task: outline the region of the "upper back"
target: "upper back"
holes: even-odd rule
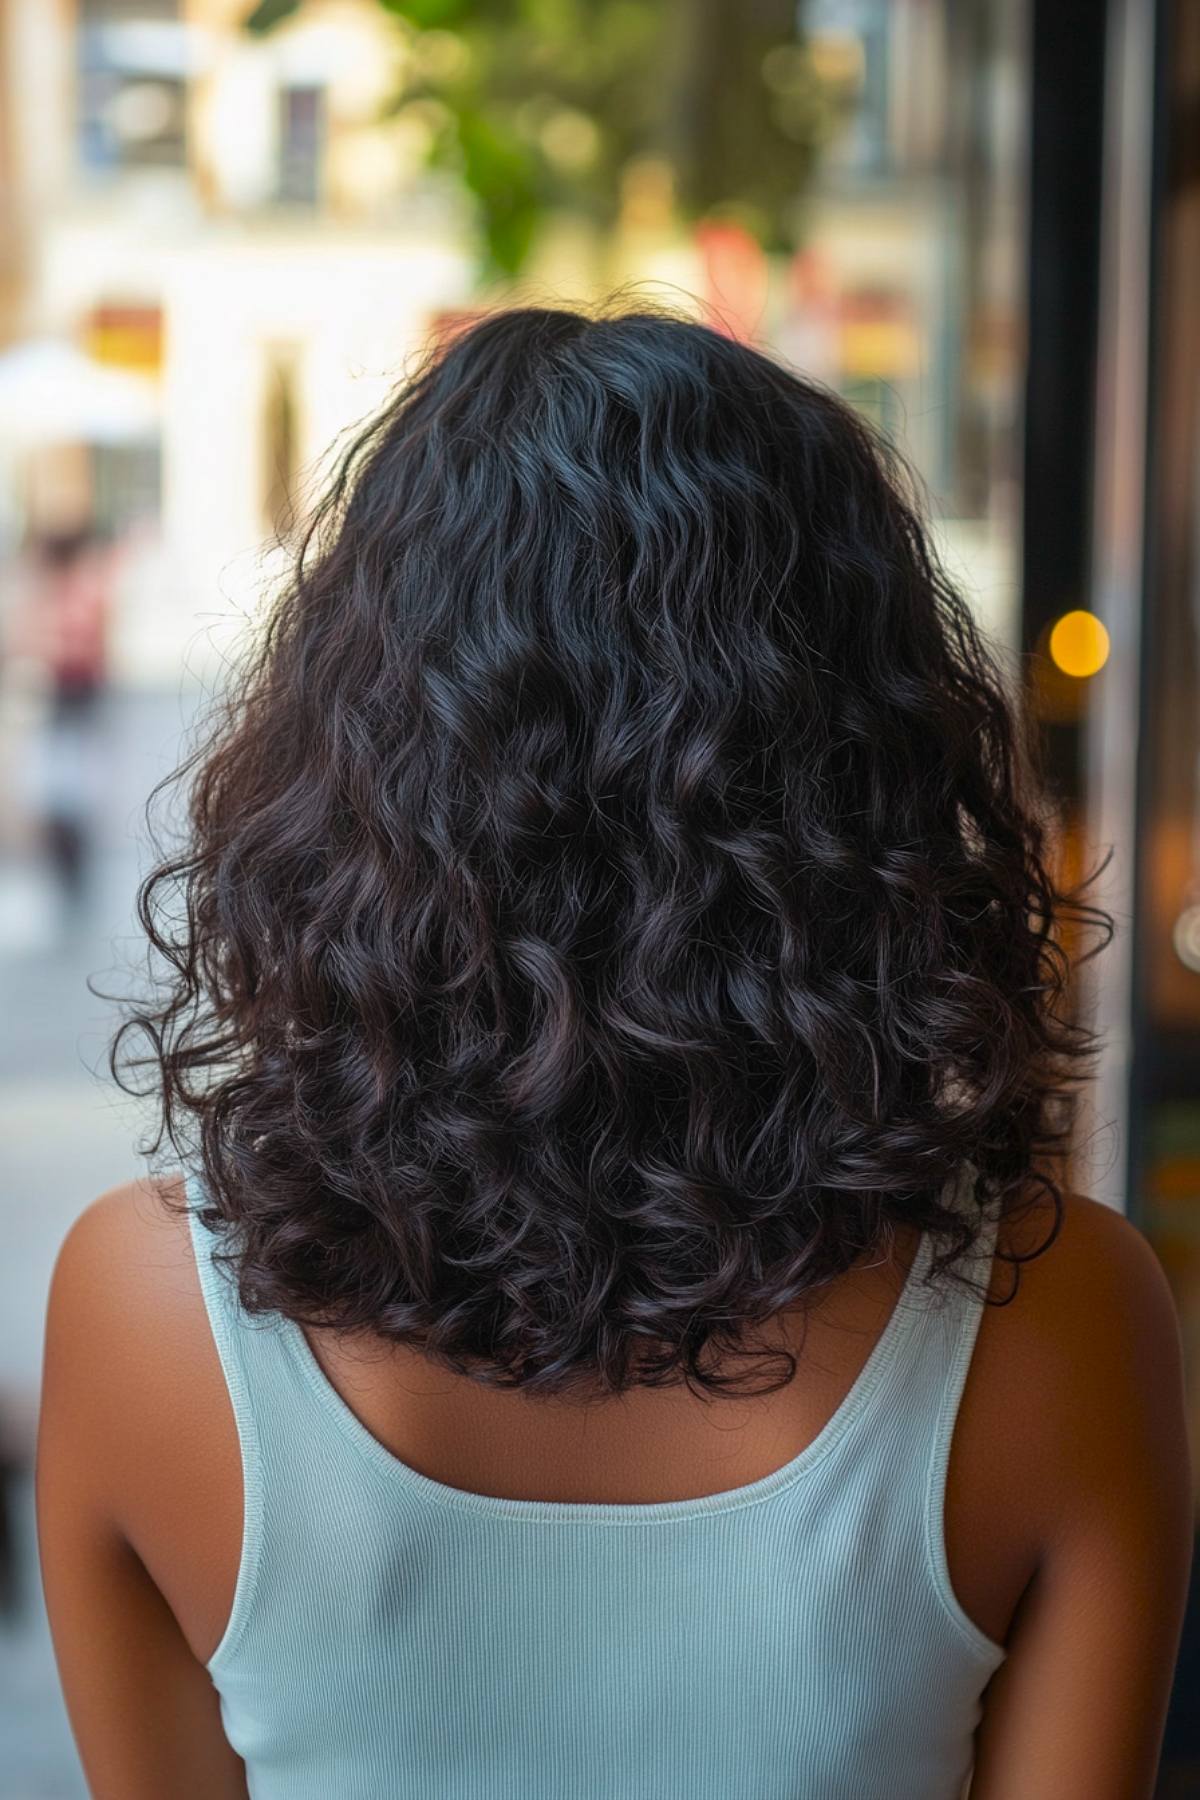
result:
[[[745,1481],[713,1471],[689,1498],[613,1501],[519,1498],[457,1486],[421,1472],[374,1436],[331,1382],[302,1330],[278,1316],[247,1319],[194,1211],[189,1218],[201,1286],[231,1405],[244,1466],[244,1523],[231,1614],[207,1665],[221,1695],[226,1732],[253,1772],[255,1795],[374,1794],[401,1769],[413,1795],[755,1795],[953,1800],[968,1773],[981,1692],[1005,1653],[962,1609],[945,1567],[942,1504],[950,1439],[982,1308],[970,1289],[922,1287],[933,1242],[919,1240],[902,1289],[864,1345],[861,1326],[834,1323],[806,1367],[826,1366],[825,1398],[794,1414],[799,1448],[775,1415],[781,1444],[767,1473]],[[529,1426],[510,1448],[509,1469],[527,1452],[532,1489],[554,1487]],[[987,1281],[990,1238],[975,1273]]]
[[[1070,1196],[1059,1240],[1024,1270],[1014,1303],[980,1309],[971,1292],[924,1295],[920,1254],[894,1310],[882,1275],[860,1270],[801,1358],[794,1413],[776,1412],[781,1451],[762,1477],[763,1435],[705,1483],[681,1478],[690,1499],[636,1505],[516,1501],[503,1497],[518,1470],[528,1491],[554,1491],[554,1471],[534,1418],[474,1494],[437,1461],[438,1439],[398,1447],[450,1482],[418,1474],[363,1424],[383,1388],[333,1363],[336,1391],[304,1334],[277,1318],[249,1321],[215,1267],[199,1220],[171,1215],[155,1188],[134,1183],[89,1207],[63,1245],[50,1308],[57,1414],[68,1405],[74,1454],[216,1681],[228,1735],[248,1761],[255,1795],[380,1792],[371,1759],[410,1774],[414,1793],[482,1794],[614,1791],[699,1794],[956,1794],[987,1679],[1029,1666],[1003,1654],[1009,1619],[1068,1516],[1087,1516],[1099,1487],[1093,1425],[1112,1403],[1120,1431],[1135,1436],[1116,1385],[1126,1364],[1144,1393],[1150,1357],[1164,1353],[1158,1267],[1139,1233],[1109,1210]],[[1107,1362],[1094,1319],[1126,1302],[1132,1326]],[[1026,1254],[1043,1240],[1046,1219],[1001,1227],[1001,1244]],[[687,1431],[679,1413],[657,1492],[669,1491]],[[1010,1295],[1013,1271],[996,1262],[991,1297]],[[75,1371],[76,1400],[61,1398],[64,1365]],[[1020,1605],[1018,1645],[1030,1640],[1029,1607]],[[434,1731],[461,1745],[448,1763]],[[626,1442],[645,1446],[645,1418]]]

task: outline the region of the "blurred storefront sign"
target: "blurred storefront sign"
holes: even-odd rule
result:
[[[768,261],[757,238],[737,220],[712,218],[700,222],[694,234],[700,256],[705,288],[703,296],[714,326],[746,342],[756,341],[762,333],[768,296]]]
[[[921,339],[910,295],[901,290],[874,290],[867,288],[846,295],[839,309],[840,361],[845,374],[855,380],[909,380],[918,377],[921,367]]]
[[[93,361],[109,367],[125,369],[149,376],[156,376],[161,372],[163,357],[163,317],[161,307],[152,305],[101,303],[93,308],[86,318],[83,331],[85,348]]]
[[[448,345],[458,334],[483,317],[485,310],[477,307],[440,307],[432,312],[429,325],[430,337],[435,342]]]

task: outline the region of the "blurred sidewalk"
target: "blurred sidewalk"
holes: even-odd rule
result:
[[[107,695],[95,725],[99,804],[93,817],[84,902],[75,919],[66,914],[52,876],[32,847],[0,855],[0,1143],[0,1223],[6,1253],[0,1261],[0,1426],[20,1459],[32,1452],[46,1294],[54,1258],[68,1225],[95,1195],[145,1169],[134,1148],[151,1115],[120,1093],[106,1074],[107,1047],[118,1009],[88,992],[88,977],[105,992],[129,993],[145,968],[144,943],[134,912],[137,882],[151,859],[144,808],[151,787],[177,762],[183,737],[204,697],[197,691]],[[17,1550],[16,1616],[0,1623],[0,1800],[87,1800],[60,1697],[37,1579],[31,1479],[24,1475],[14,1484],[12,1511]],[[6,736],[3,779],[13,780],[27,747]],[[161,830],[165,808],[158,802],[154,820]]]

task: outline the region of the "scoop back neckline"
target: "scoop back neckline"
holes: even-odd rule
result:
[[[928,1266],[932,1249],[931,1233],[922,1231],[902,1289],[867,1359],[845,1397],[815,1437],[788,1463],[751,1482],[709,1494],[672,1501],[628,1502],[561,1501],[517,1498],[479,1493],[444,1483],[419,1471],[388,1449],[367,1427],[328,1378],[298,1321],[278,1314],[282,1341],[307,1387],[331,1420],[384,1479],[431,1505],[526,1523],[619,1526],[679,1522],[734,1510],[772,1498],[812,1472],[836,1447],[869,1404],[909,1333],[916,1314],[912,1296]]]

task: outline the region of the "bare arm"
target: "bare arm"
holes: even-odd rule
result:
[[[144,1248],[138,1256],[128,1190],[115,1190],[90,1206],[66,1236],[54,1272],[49,1303],[37,1461],[37,1506],[40,1556],[51,1628],[65,1700],[93,1800],[248,1800],[243,1765],[224,1738],[213,1681],[189,1647],[168,1605],[131,1545],[126,1528],[131,1478],[150,1488],[164,1479],[154,1417],[164,1385],[156,1375],[153,1311],[130,1303],[137,1283],[147,1283]],[[160,1291],[168,1285],[154,1267],[148,1272]]]
[[[1038,1410],[1053,1422],[1053,1439],[1043,1445],[1045,1552],[1014,1617],[1007,1659],[988,1686],[970,1800],[1152,1800],[1186,1600],[1194,1531],[1194,1494],[1187,1435],[1181,1336],[1169,1284],[1147,1240],[1126,1219],[1095,1203],[1074,1201],[1063,1229],[1058,1277],[1034,1262],[1022,1279],[1053,1279],[1061,1285],[1048,1319],[1047,1391]]]

